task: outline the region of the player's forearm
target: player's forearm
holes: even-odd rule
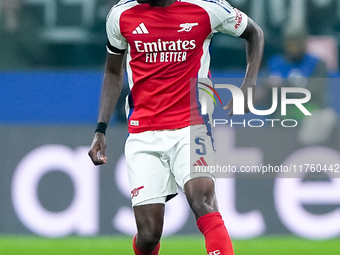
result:
[[[118,100],[122,89],[123,84],[122,73],[118,74],[114,74],[109,72],[105,72],[101,96],[99,113],[98,122],[103,122],[107,124],[108,124],[110,119],[112,115]]]
[[[244,35],[244,39],[246,39],[246,47],[247,63],[247,67],[245,77],[245,79],[249,81],[250,85],[255,85],[257,80],[258,73],[260,68],[263,56],[264,44],[264,34],[261,28],[254,22],[250,19],[249,22],[251,23],[249,31]]]

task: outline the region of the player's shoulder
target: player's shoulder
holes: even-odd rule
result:
[[[228,12],[228,13],[232,12],[234,8],[228,2],[224,0],[181,0],[181,2],[186,2],[198,5],[204,8],[208,8],[213,10],[216,9],[222,9]]]
[[[137,5],[139,5],[138,4],[137,0],[120,0],[117,4],[112,7],[107,16],[107,20],[110,19],[114,18],[126,10],[127,10]]]

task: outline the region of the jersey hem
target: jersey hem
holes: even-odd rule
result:
[[[142,127],[136,127],[129,125],[128,128],[128,132],[131,133],[140,133],[148,131],[155,131],[168,130],[172,130],[181,129],[190,126],[204,124],[204,123],[203,119],[202,121],[198,121],[192,122],[194,121],[188,121],[190,122],[181,125],[165,124],[152,127],[148,126]]]

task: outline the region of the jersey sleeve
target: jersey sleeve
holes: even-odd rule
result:
[[[209,10],[212,26],[213,32],[220,32],[232,35],[238,37],[243,33],[246,28],[248,24],[248,18],[246,14],[231,6],[227,1],[223,0],[210,0],[209,3]]]
[[[113,7],[107,17],[106,26],[106,31],[108,39],[107,49],[108,53],[118,55],[123,53],[127,47],[127,42],[125,38],[121,34],[119,21],[120,19],[121,13],[118,9],[120,8],[117,8]]]
[[[230,13],[227,13],[222,17],[219,18],[223,21],[215,27],[214,30],[220,32],[229,34],[233,36],[238,37],[244,32],[248,24],[248,18],[246,14],[242,12],[235,8],[234,8],[230,10]]]

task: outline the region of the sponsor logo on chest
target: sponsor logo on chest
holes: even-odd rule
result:
[[[141,23],[136,29],[132,31],[132,34],[145,35],[145,39],[133,40],[133,45],[130,45],[139,53],[144,53],[145,61],[147,63],[174,62],[182,62],[186,61],[188,52],[195,49],[197,45],[195,39],[188,40],[178,39],[179,32],[185,32],[189,33],[193,28],[198,26],[198,23],[184,23],[179,25],[179,29],[176,30],[176,34],[174,34],[174,38],[177,37],[177,38],[173,40],[169,40],[155,39],[149,41],[148,38],[152,37],[152,32],[149,31],[144,23]]]

